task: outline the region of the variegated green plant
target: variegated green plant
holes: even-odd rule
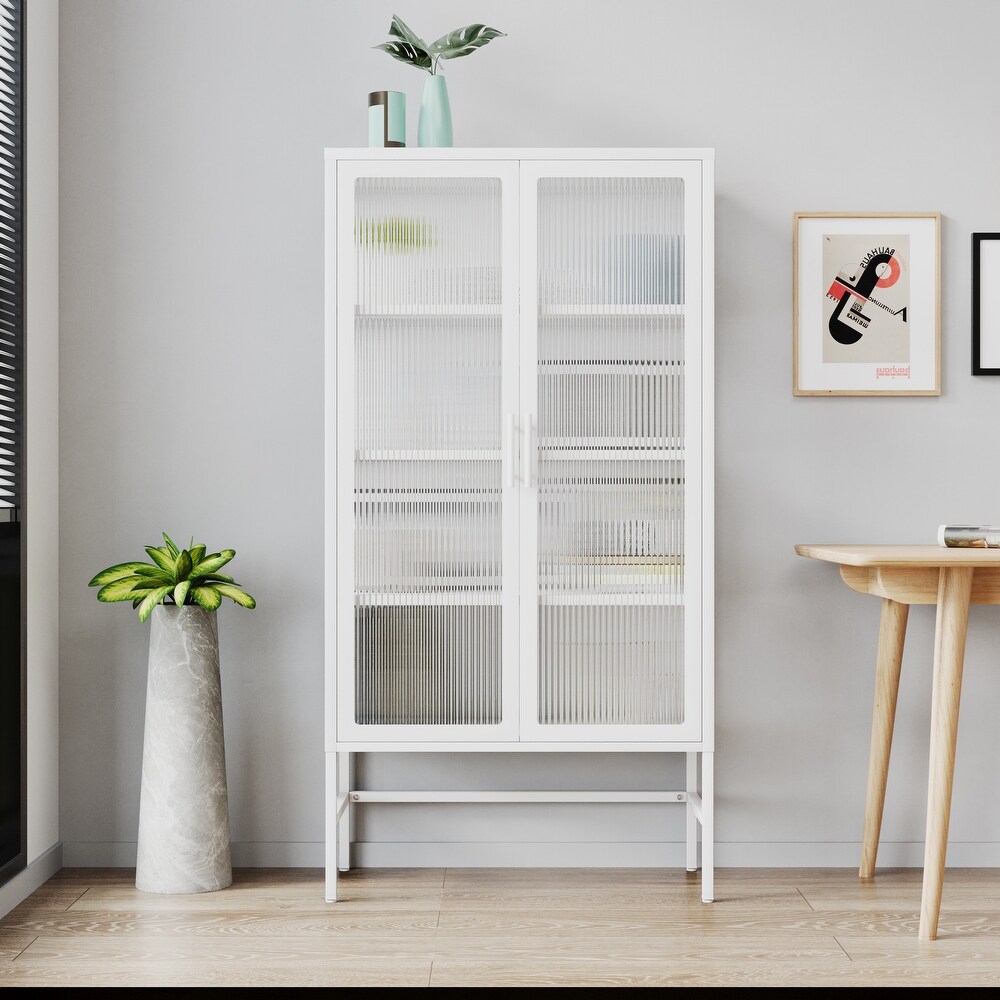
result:
[[[394,39],[375,46],[401,61],[420,69],[426,69],[432,76],[438,72],[438,64],[441,59],[452,59],[468,55],[497,37],[505,37],[505,33],[480,23],[473,24],[450,32],[429,45],[412,31],[397,15],[393,16],[388,34]]]
[[[138,609],[140,621],[146,621],[158,604],[171,602],[176,605],[197,605],[209,612],[220,608],[224,596],[241,606],[252,609],[256,606],[255,600],[238,585],[232,577],[219,571],[236,555],[232,548],[208,554],[206,545],[190,543],[188,548],[180,548],[163,532],[164,546],[146,546],[145,550],[152,562],[128,562],[114,565],[95,575],[88,586],[99,587],[98,600],[109,603],[132,601],[133,607]]]
[[[430,228],[427,223],[419,219],[393,217],[376,219],[363,219],[355,221],[355,235],[359,244],[370,249],[377,249],[395,252],[404,252],[426,249],[430,243]]]

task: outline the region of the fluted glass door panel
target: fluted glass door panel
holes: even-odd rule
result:
[[[502,236],[502,184],[498,177],[380,176],[357,178],[354,185],[354,525],[354,657],[353,722],[362,726],[493,726],[503,720],[503,524],[504,422],[502,418],[503,326],[501,304]]]
[[[678,727],[686,722],[685,591],[686,444],[685,179],[665,176],[540,176],[537,182],[537,311],[534,508],[537,531],[537,725],[551,731],[571,727]]]

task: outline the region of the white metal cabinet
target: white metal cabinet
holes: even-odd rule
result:
[[[686,752],[686,788],[658,792],[526,793],[381,792],[377,801],[667,801],[687,803],[687,868],[702,867],[703,898],[712,899],[713,723],[712,283],[714,160],[706,150],[365,150],[327,150],[327,619],[328,898],[336,899],[336,871],[350,866],[350,810],[377,797],[353,783],[351,754],[379,750],[536,750]]]

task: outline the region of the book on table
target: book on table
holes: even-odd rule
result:
[[[947,547],[1000,548],[1000,525],[983,525],[979,526],[959,525],[940,525],[938,531],[938,544]]]

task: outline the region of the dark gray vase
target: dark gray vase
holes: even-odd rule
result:
[[[232,877],[217,621],[217,615],[195,606],[156,606],[151,617],[136,873],[136,888],[154,893],[201,893],[230,886]]]

